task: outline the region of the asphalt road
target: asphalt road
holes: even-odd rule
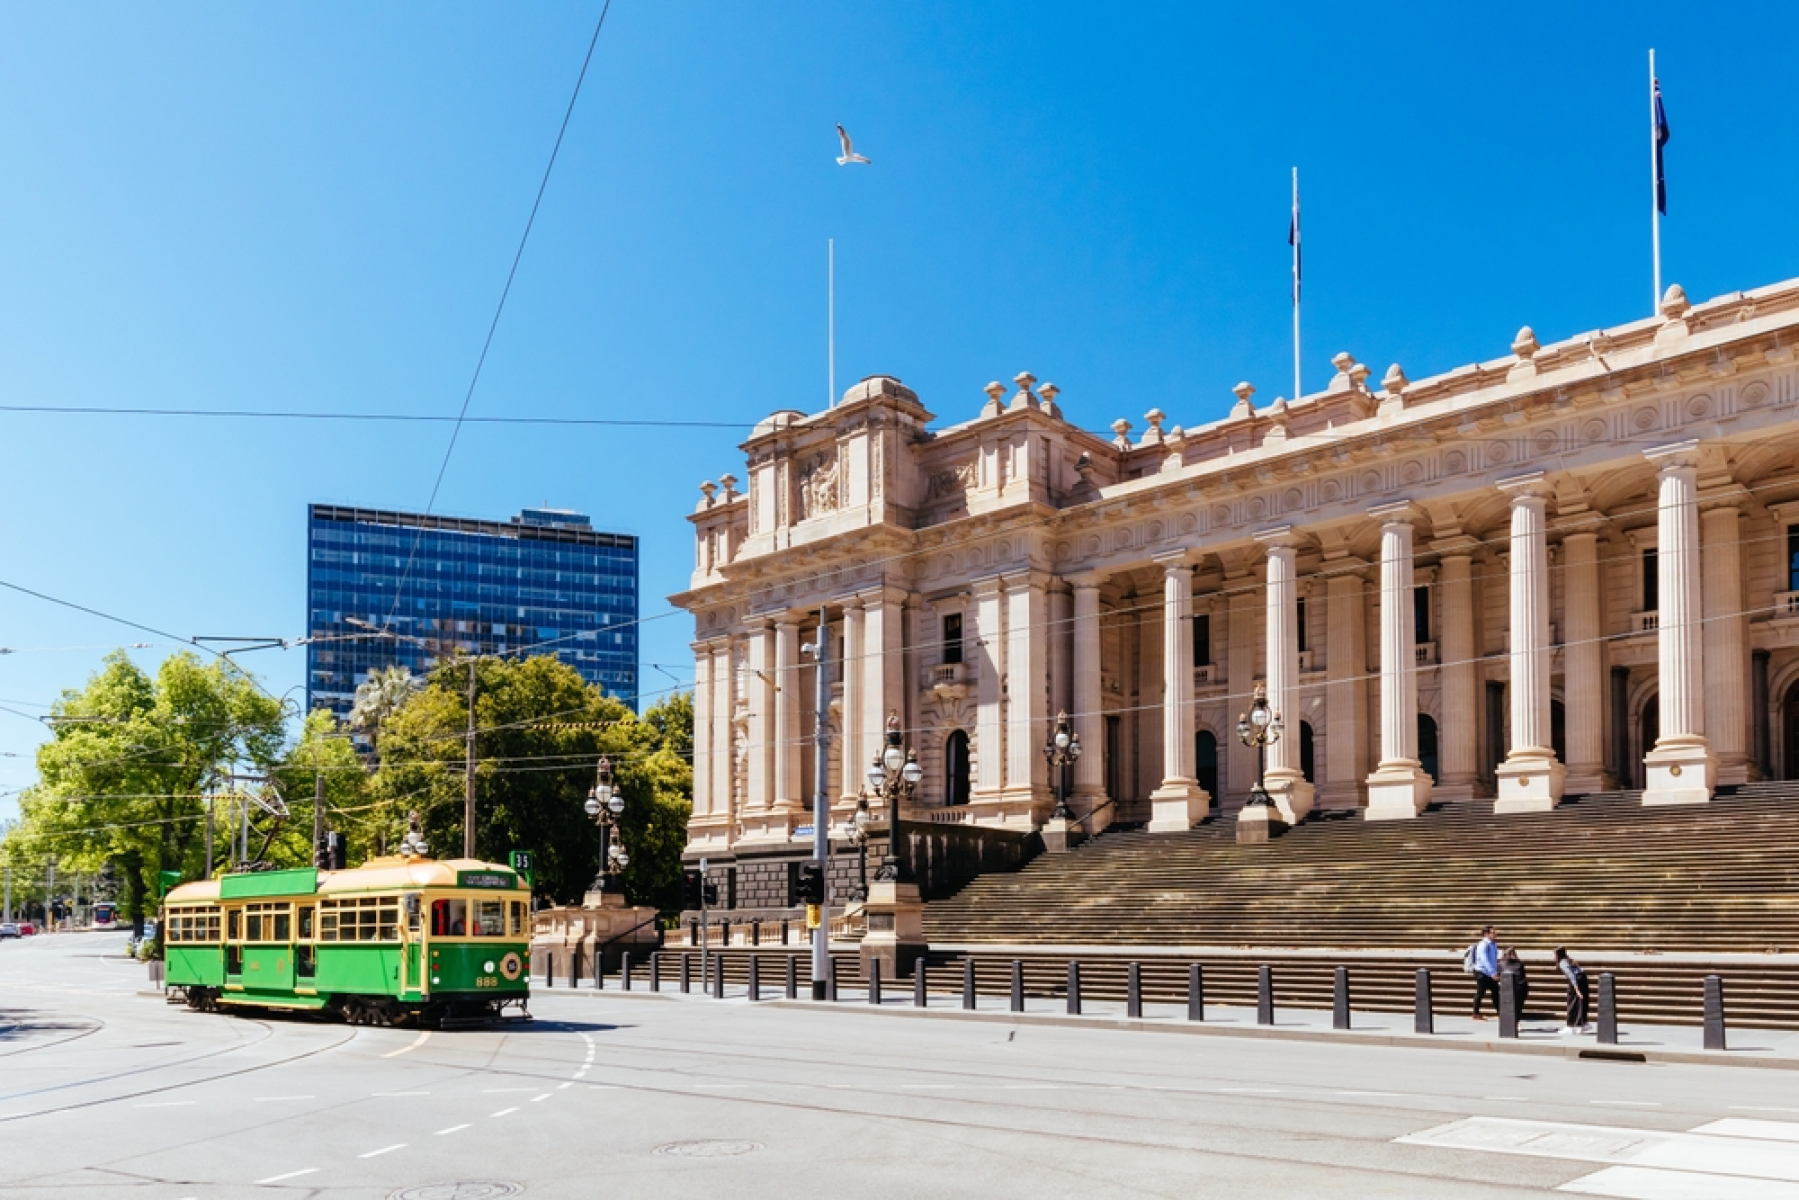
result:
[[[121,935],[66,935],[0,944],[0,1197],[139,1197],[156,1200],[291,1196],[376,1198],[435,1183],[471,1185],[422,1195],[444,1200],[503,1195],[676,1197],[709,1200],[912,1197],[1494,1197],[1565,1192],[1662,1200],[1799,1198],[1799,1071],[1638,1064],[930,1019],[645,995],[540,993],[530,1026],[454,1033],[355,1028],[304,1019],[193,1014],[142,996],[144,968],[119,957]]]

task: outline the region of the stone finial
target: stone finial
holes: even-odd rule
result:
[[[1348,369],[1347,373],[1352,385],[1362,389],[1366,389],[1366,380],[1371,374],[1371,369],[1362,363],[1356,362]]]
[[[1077,486],[1081,490],[1089,490],[1095,487],[1093,476],[1096,468],[1090,454],[1083,452],[1076,461],[1073,468],[1077,475],[1079,482]]]
[[[1410,382],[1399,363],[1392,363],[1388,369],[1382,381],[1382,389],[1393,396],[1401,395]]]
[[[1003,399],[1006,390],[1003,384],[997,381],[991,381],[982,389],[989,399],[987,404],[983,406],[981,414],[983,417],[996,416],[1003,410]]]
[[[1277,396],[1273,404],[1268,407],[1265,414],[1270,423],[1270,427],[1264,435],[1263,444],[1283,444],[1288,438],[1289,406],[1285,397]]]
[[[1529,359],[1534,357],[1540,349],[1540,345],[1532,328],[1526,325],[1519,330],[1511,345],[1511,349],[1515,356],[1521,359]]]
[[[1332,364],[1340,374],[1347,375],[1350,369],[1355,363],[1354,356],[1346,352],[1340,352],[1331,359]]]
[[[702,492],[703,498],[700,508],[711,508],[714,503],[714,495],[717,490],[717,485],[708,480],[701,483],[698,488]]]
[[[1061,389],[1052,382],[1045,382],[1038,390],[1038,394],[1041,400],[1041,409],[1047,414],[1053,416],[1059,416],[1059,410],[1055,403],[1055,399],[1059,394]]]
[[[1014,378],[1014,382],[1019,389],[1012,398],[1011,407],[1017,409],[1028,407],[1035,399],[1032,388],[1036,381],[1036,377],[1031,373],[1027,371],[1018,373]]]
[[[1680,284],[1671,284],[1666,290],[1660,302],[1660,314],[1667,319],[1676,319],[1685,314],[1692,307],[1683,288]]]
[[[1162,427],[1167,416],[1159,409],[1153,408],[1144,416],[1149,427],[1145,431],[1140,444],[1161,443],[1164,439]]]
[[[1131,422],[1126,419],[1121,418],[1114,421],[1110,427],[1114,434],[1114,445],[1123,450],[1131,449],[1131,443],[1129,435],[1133,427]]]
[[[719,484],[723,490],[723,501],[728,502],[735,498],[737,494],[736,490],[737,478],[733,475],[728,473],[720,476]]]

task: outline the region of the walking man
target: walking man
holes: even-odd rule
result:
[[[1480,939],[1468,951],[1475,983],[1475,991],[1473,1001],[1473,1017],[1477,1022],[1489,1019],[1481,1013],[1483,996],[1491,995],[1495,1013],[1499,1008],[1499,954],[1496,929],[1489,926],[1482,929]]]

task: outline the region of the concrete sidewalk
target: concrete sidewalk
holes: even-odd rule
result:
[[[882,1004],[870,1005],[866,990],[839,988],[836,1004],[784,999],[779,981],[763,985],[761,1004],[782,1008],[830,1007],[833,1011],[900,1018],[955,1020],[1161,1032],[1211,1036],[1266,1038],[1638,1062],[1700,1064],[1799,1070],[1799,1031],[1747,1029],[1729,1031],[1726,1051],[1705,1051],[1700,1028],[1620,1023],[1617,1045],[1600,1045],[1593,1034],[1562,1035],[1560,1021],[1532,1017],[1520,1021],[1518,1039],[1501,1039],[1497,1019],[1479,1023],[1466,1016],[1437,1013],[1432,1035],[1414,1033],[1411,1013],[1352,1011],[1350,1030],[1334,1030],[1330,1010],[1277,1007],[1274,1025],[1258,1025],[1253,1007],[1206,1005],[1204,1022],[1189,1021],[1185,1004],[1144,1003],[1142,1018],[1128,1018],[1123,1001],[1085,1000],[1080,1016],[1068,1014],[1063,997],[1026,996],[1023,1012],[1011,1012],[1007,996],[980,995],[976,1010],[962,1009],[960,992],[931,992],[925,1010],[914,1007],[910,981],[884,986]],[[631,991],[623,991],[614,978],[603,991],[584,985],[572,994],[601,998],[660,999],[694,1003],[719,1003],[698,988],[685,995],[669,980],[654,994],[639,980]],[[745,986],[727,986],[723,1003],[746,1005],[748,1000]],[[553,994],[570,995],[570,989],[556,988]]]

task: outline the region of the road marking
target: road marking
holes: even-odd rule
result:
[[[382,1098],[425,1096],[431,1094],[429,1091],[404,1091],[400,1092],[383,1092],[371,1093],[371,1097]]]
[[[1689,1131],[1696,1134],[1791,1142],[1799,1140],[1799,1124],[1736,1118],[1728,1118],[1707,1123]]]
[[[436,1132],[435,1136],[442,1136],[454,1133],[472,1127],[467,1123],[452,1126]]]
[[[1485,1096],[1482,1100],[1491,1101],[1501,1101],[1526,1102],[1529,1098],[1520,1096]]]
[[[1641,1107],[1659,1107],[1664,1106],[1659,1102],[1624,1100],[1591,1100],[1588,1104],[1598,1106]]]
[[[316,1098],[314,1095],[293,1095],[289,1096],[280,1096],[262,1097],[256,1098],[256,1102],[275,1102],[299,1100],[304,1100]]]
[[[1404,1097],[1412,1094],[1384,1091],[1352,1091],[1339,1091],[1334,1094],[1341,1096],[1382,1097]]]
[[[408,1053],[422,1046],[431,1037],[431,1031],[427,1030],[420,1032],[415,1041],[408,1045],[382,1055],[383,1058],[389,1058]]]
[[[958,1085],[947,1083],[926,1083],[924,1084],[905,1084],[899,1085],[903,1089],[951,1089]]]
[[[184,1106],[191,1106],[198,1102],[191,1100],[184,1100],[182,1101],[173,1101],[134,1105],[133,1108],[144,1109],[152,1109],[165,1107]]]
[[[262,1179],[255,1181],[256,1185],[266,1185],[319,1172],[317,1168],[306,1168]]]
[[[516,1088],[506,1088],[484,1089],[484,1094],[520,1093],[536,1091],[534,1087],[518,1087]]]
[[[490,1118],[497,1118],[519,1111],[516,1106],[501,1110],[497,1112],[490,1114]]]
[[[696,1089],[706,1089],[710,1090],[727,1089],[740,1089],[749,1087],[751,1085],[740,1083],[697,1083],[692,1086]]]
[[[357,1156],[363,1159],[367,1159],[383,1155],[406,1147],[409,1144],[403,1143],[398,1143],[375,1150]]]
[[[580,1079],[588,1074],[588,1068],[584,1067],[574,1073],[573,1078]]]
[[[1246,1087],[1222,1087],[1217,1089],[1219,1092],[1236,1093],[1269,1094],[1280,1094],[1282,1089]]]
[[[572,1086],[574,1081],[570,1080],[561,1083],[557,1085],[557,1090],[561,1090],[566,1089]]]
[[[534,1096],[530,1102],[538,1102],[550,1098],[552,1093],[548,1092],[544,1092],[544,1093]]]
[[[1611,1197],[1627,1200],[1791,1200],[1799,1195],[1799,1186],[1784,1182],[1720,1175],[1624,1166],[1613,1166],[1564,1184],[1555,1190],[1561,1192]]]

